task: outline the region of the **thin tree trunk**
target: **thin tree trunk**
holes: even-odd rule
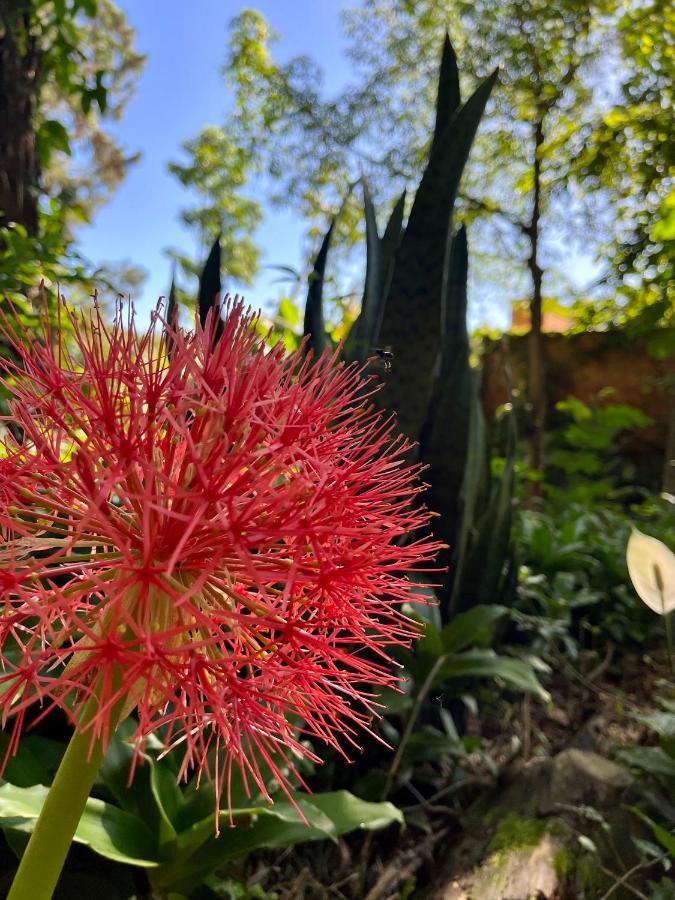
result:
[[[38,39],[31,31],[31,0],[0,0],[0,227],[12,221],[23,225],[31,236],[36,236],[38,229],[38,188],[40,173],[34,118],[34,110],[38,87],[41,56]]]
[[[669,384],[670,401],[670,405],[664,464],[663,471],[663,483],[662,490],[668,494],[675,495],[675,380]]]
[[[543,121],[540,117],[534,126],[533,199],[532,216],[526,231],[530,244],[530,255],[528,259],[528,266],[532,280],[532,293],[530,301],[530,330],[528,340],[528,364],[529,400],[531,407],[531,423],[529,464],[534,471],[541,472],[544,467],[544,442],[546,411],[545,368],[545,357],[542,333],[542,312],[543,296],[542,292],[543,272],[538,260],[540,219],[541,219],[541,166],[540,151],[544,141]],[[536,495],[538,483],[534,481]]]

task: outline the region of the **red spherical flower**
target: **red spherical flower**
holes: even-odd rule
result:
[[[370,384],[329,354],[316,361],[268,348],[256,332],[255,321],[237,301],[228,305],[220,339],[216,340],[216,320],[190,334],[164,326],[157,313],[149,330],[140,336],[121,308],[108,326],[96,306],[86,319],[60,309],[70,324],[68,339],[45,322],[38,337],[16,333],[4,322],[18,361],[4,363],[11,413],[0,451],[0,699],[3,723],[14,716],[16,738],[30,706],[60,707],[95,740],[107,741],[116,721],[133,713],[137,748],[159,728],[168,747],[184,747],[184,772],[207,769],[221,790],[235,764],[266,793],[256,759],[262,759],[282,781],[293,757],[312,755],[303,737],[317,738],[338,748],[368,724],[377,707],[374,687],[395,683],[387,651],[414,638],[417,626],[399,610],[402,603],[420,598],[408,574],[431,567],[438,546],[424,534],[429,514],[414,500],[421,489],[416,468],[405,464],[406,445],[369,402]]]

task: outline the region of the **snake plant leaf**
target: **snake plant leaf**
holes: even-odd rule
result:
[[[375,209],[366,179],[362,178],[366,240],[366,270],[363,296],[360,314],[353,324],[345,344],[344,353],[346,359],[350,362],[356,360],[363,361],[372,351],[372,336],[375,330],[382,295],[381,244],[377,226]]]
[[[443,290],[446,281],[453,208],[460,181],[480,120],[496,79],[495,72],[480,84],[472,96],[454,112],[432,144],[429,161],[417,191],[406,229],[397,253],[378,341],[381,345],[391,347],[396,361],[378,398],[385,408],[396,410],[401,431],[416,440],[426,418],[432,389],[433,374],[441,346]]]
[[[456,612],[478,604],[494,602],[496,597],[503,597],[511,554],[512,509],[515,472],[516,442],[515,420],[510,413],[508,433],[508,442],[503,470],[498,479],[494,479],[487,502],[481,510],[480,503],[476,503],[473,510],[474,520],[469,530],[468,541],[464,543],[461,570],[455,573],[451,611]]]
[[[461,104],[461,100],[459,74],[456,55],[448,33],[446,31],[441,60],[437,98],[435,127],[433,140],[437,141],[452,116]]]
[[[177,317],[178,307],[176,294],[175,275],[175,271],[172,277],[167,306],[167,323],[170,325],[174,325]]]
[[[198,297],[198,312],[201,325],[205,325],[208,313],[212,309],[217,308],[220,301],[221,287],[221,259],[220,236],[213,243],[200,277]],[[222,325],[219,325],[215,335],[216,342],[222,334]]]
[[[366,337],[374,331],[374,321],[379,307],[382,289],[381,252],[380,238],[378,232],[375,210],[367,184],[364,179],[363,184],[365,221],[366,227],[366,270],[364,294],[361,312],[361,321],[363,336]]]
[[[169,327],[175,327],[178,323],[178,307],[176,294],[175,275],[175,268],[172,277],[168,300],[167,309],[166,320]],[[174,346],[174,338],[170,331],[167,333],[167,350],[170,357]]]
[[[403,222],[407,193],[405,189],[395,203],[380,243],[381,286],[382,290],[376,320],[373,324],[373,329],[369,336],[370,343],[374,345],[381,326],[387,296],[390,288],[396,254],[403,235]]]
[[[465,452],[465,465],[458,497],[459,501],[456,508],[457,520],[453,523],[454,536],[449,542],[453,550],[449,569],[450,577],[445,594],[444,612],[447,620],[472,603],[466,603],[466,573],[476,520],[487,504],[490,481],[486,426],[480,399],[479,376],[477,372],[468,372],[469,408],[468,440]]]
[[[440,515],[435,524],[436,535],[454,549],[458,545],[466,501],[462,494],[465,488],[469,490],[469,509],[473,509],[473,501],[478,485],[488,475],[485,454],[484,426],[480,419],[481,413],[475,374],[469,366],[469,339],[466,322],[467,302],[468,253],[466,229],[462,226],[455,236],[451,245],[445,289],[443,346],[440,365],[429,406],[428,418],[420,435],[420,456],[429,467],[429,505]],[[448,571],[448,582],[456,569],[457,559]]]
[[[312,350],[315,357],[321,354],[327,345],[323,308],[323,288],[326,260],[335,224],[335,219],[333,219],[324,237],[314,262],[313,269],[309,277],[309,286],[305,310],[303,334],[308,338],[307,345],[307,350]]]
[[[351,329],[345,345],[344,355],[347,361],[365,361],[367,357],[373,353],[383,314],[385,299],[392,273],[394,256],[401,239],[406,197],[406,190],[400,195],[394,206],[383,236],[379,239],[374,208],[366,182],[364,180],[364,208],[366,227],[366,275],[364,293],[361,311]]]

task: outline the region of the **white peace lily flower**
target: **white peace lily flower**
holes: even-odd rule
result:
[[[675,554],[660,540],[633,529],[627,545],[626,557],[629,574],[636,592],[646,605],[655,612],[662,615],[670,613],[675,607]]]

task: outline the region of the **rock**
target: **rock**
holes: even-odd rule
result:
[[[435,900],[555,900],[563,896],[563,885],[556,867],[556,859],[564,849],[562,842],[546,833],[535,846],[516,848],[494,853],[473,872],[452,882],[441,892],[435,894]]]
[[[534,758],[509,774],[506,786],[499,792],[499,796],[490,798],[493,808],[495,804],[507,811],[528,817],[558,815],[565,806],[588,806],[600,810],[614,807],[632,781],[630,774],[620,765],[594,752],[571,747],[552,758]]]
[[[564,896],[566,886],[575,879],[574,862],[578,849],[576,836],[580,823],[584,834],[589,827],[603,857],[606,837],[596,823],[603,820],[611,828],[615,847],[620,834],[630,835],[631,827],[621,801],[634,780],[622,766],[591,751],[571,747],[552,758],[535,758],[512,768],[499,787],[480,798],[463,818],[464,832],[462,839],[448,850],[447,861],[428,896],[434,900],[558,900]],[[593,813],[593,821],[587,821],[587,810]]]
[[[625,768],[597,753],[576,748],[570,748],[553,757],[547,793],[543,793],[539,801],[538,811],[541,816],[558,813],[563,805],[589,806],[602,811],[614,807],[633,780]]]

